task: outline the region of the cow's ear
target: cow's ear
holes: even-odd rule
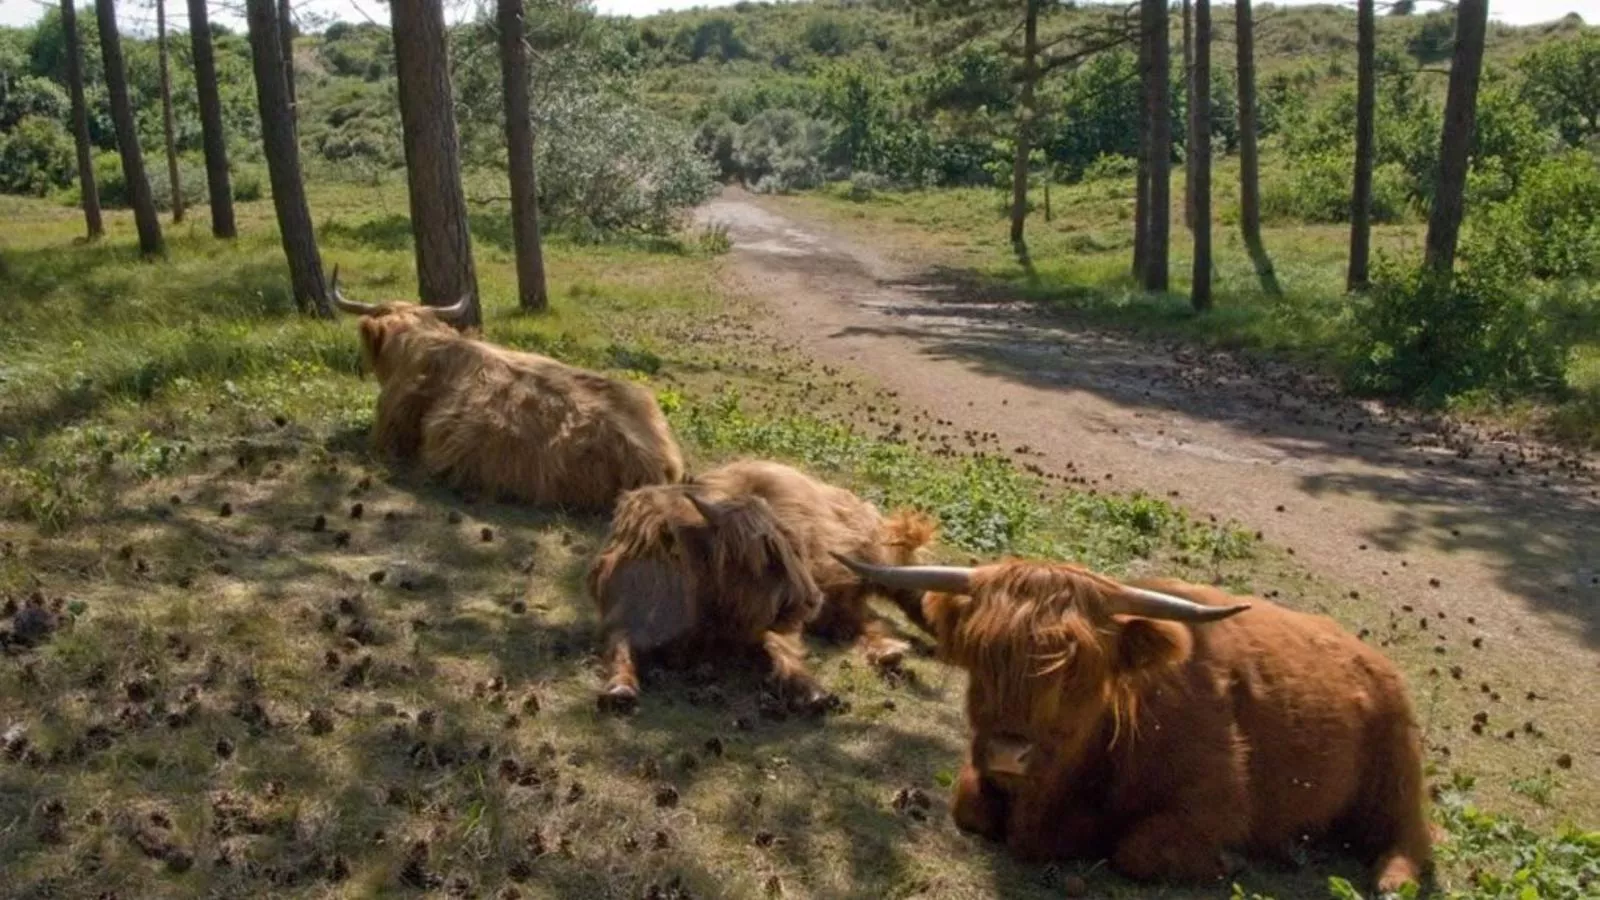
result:
[[[1179,624],[1142,618],[1133,618],[1122,623],[1118,631],[1116,660],[1119,671],[1130,674],[1154,670],[1178,663],[1188,655],[1192,639],[1185,627]]]
[[[379,357],[384,340],[385,330],[385,325],[373,317],[364,317],[360,320],[359,327],[360,338],[370,359],[375,363]]]

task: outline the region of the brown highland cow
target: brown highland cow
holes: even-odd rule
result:
[[[588,573],[588,587],[602,617],[608,678],[600,703],[611,709],[628,709],[637,703],[639,684],[632,652],[671,646],[715,663],[718,651],[763,648],[781,691],[793,706],[814,711],[831,700],[804,668],[802,634],[806,630],[839,640],[859,639],[869,659],[880,665],[894,665],[908,648],[868,606],[869,595],[883,593],[921,623],[920,592],[883,591],[859,580],[830,554],[846,554],[883,563],[910,563],[935,534],[934,523],[918,513],[900,512],[886,520],[874,506],[846,490],[830,486],[788,466],[764,461],[737,461],[707,473],[684,485],[646,487],[627,493],[618,502],[608,540]]]
[[[340,310],[358,315],[363,361],[381,383],[373,439],[377,448],[403,459],[419,459],[423,471],[456,487],[529,503],[599,511],[607,509],[622,492],[645,485],[678,482],[685,472],[681,454],[664,417],[648,390],[539,355],[502,348],[458,334],[451,325],[464,310],[467,299],[450,308],[403,303],[365,304],[347,300],[338,289],[336,268],[332,278],[332,294]]]
[[[1166,579],[1124,585],[1075,566],[1009,561],[974,568],[890,567],[847,561],[862,577],[898,590],[927,589],[922,605],[944,660],[970,672],[966,707],[973,740],[955,791],[952,813],[957,826],[1002,841],[1019,858],[1106,857],[1126,876],[1139,879],[1216,879],[1226,874],[1225,850],[1281,855],[1306,837],[1339,837],[1376,860],[1375,883],[1384,892],[1418,880],[1431,859],[1431,835],[1425,816],[1420,738],[1401,677],[1390,661],[1325,617],[1297,612],[1252,597],[1247,604],[1218,590]]]

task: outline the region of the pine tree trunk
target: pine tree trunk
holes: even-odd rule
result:
[[[61,6],[66,45],[66,71],[71,101],[71,113],[80,185],[81,203],[85,218],[88,238],[92,241],[105,235],[97,186],[92,164],[92,147],[89,135],[86,103],[83,84],[81,39],[77,27],[74,0],[62,0]]]
[[[1021,256],[1026,257],[1025,234],[1028,199],[1029,164],[1031,152],[1031,130],[1035,113],[1035,89],[1038,78],[1037,69],[1039,0],[1026,0],[1022,70],[1012,178],[1012,200],[1010,238],[1014,250]]]
[[[276,12],[282,63],[291,120],[297,126],[298,115],[297,94],[293,56],[293,28],[291,10],[291,0],[278,0]]]
[[[1170,174],[1172,146],[1170,107],[1170,60],[1168,8],[1165,0],[1142,0],[1142,13],[1151,45],[1150,67],[1147,71],[1146,115],[1150,137],[1148,152],[1149,180],[1148,218],[1143,286],[1147,292],[1165,292],[1169,286],[1170,221],[1171,217]]]
[[[1272,276],[1271,264],[1265,253],[1261,233],[1257,103],[1253,43],[1253,17],[1250,0],[1236,0],[1236,27],[1240,177],[1240,220],[1242,235],[1256,266],[1258,276],[1266,279]]]
[[[466,297],[473,298],[464,325],[471,328],[481,323],[467,213],[460,177],[458,141],[449,71],[445,28],[441,0],[392,0],[391,9],[412,224],[421,300],[430,305],[451,305]]]
[[[176,145],[175,125],[172,104],[168,46],[165,15],[165,0],[156,0],[158,66],[163,118],[164,139],[170,186],[173,223],[183,222],[184,210]]]
[[[526,312],[541,312],[549,307],[542,251],[538,209],[536,172],[534,162],[534,144],[529,95],[529,65],[522,0],[498,0],[497,12],[505,109],[505,125],[511,198],[513,235],[517,267],[519,307]]]
[[[1460,0],[1457,9],[1456,44],[1452,62],[1442,131],[1438,179],[1426,240],[1425,265],[1439,275],[1452,273],[1464,208],[1464,195],[1475,128],[1476,100],[1482,65],[1487,17],[1487,0]]]
[[[164,245],[157,213],[146,174],[129,95],[113,0],[96,0],[96,10],[106,82],[124,176],[138,231],[141,253],[147,257],[164,254]]]
[[[1190,168],[1193,172],[1192,193],[1194,216],[1193,231],[1194,245],[1191,302],[1195,311],[1204,312],[1212,307],[1212,261],[1210,111],[1211,68],[1210,51],[1212,25],[1211,21],[1210,0],[1194,0],[1194,51],[1191,89],[1194,105],[1191,115],[1191,131]]]
[[[265,153],[278,225],[290,272],[296,306],[303,312],[314,311],[325,318],[332,315],[302,178],[280,44],[280,33],[272,0],[246,0],[252,59]]]
[[[228,240],[236,236],[236,231],[221,103],[216,76],[212,38],[208,21],[207,0],[188,0],[191,42],[202,128],[213,236]]]
[[[1184,203],[1186,228],[1194,229],[1196,212],[1194,202],[1195,182],[1191,152],[1195,139],[1195,99],[1194,40],[1192,28],[1192,0],[1182,0],[1182,28],[1184,80],[1186,91],[1187,128],[1185,142],[1185,188]]]
[[[1152,140],[1151,123],[1147,111],[1151,102],[1150,96],[1151,84],[1150,72],[1153,65],[1152,23],[1141,8],[1138,65],[1140,80],[1139,150],[1137,163],[1132,276],[1140,285],[1144,284],[1148,246],[1150,211],[1150,164]],[[1141,7],[1146,6],[1148,0],[1141,0]]]
[[[1370,247],[1370,223],[1375,145],[1375,0],[1358,0],[1358,81],[1354,183],[1351,208],[1351,231],[1347,280],[1347,290],[1354,293],[1364,290],[1368,286]]]

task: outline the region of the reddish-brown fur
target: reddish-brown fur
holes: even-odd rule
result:
[[[951,810],[959,827],[1005,841],[1013,854],[1026,859],[1109,856],[1119,871],[1133,878],[1216,879],[1225,873],[1224,851],[1281,853],[1306,837],[1341,837],[1376,859],[1376,885],[1385,892],[1419,879],[1431,858],[1431,836],[1425,818],[1420,739],[1402,678],[1387,659],[1325,617],[1295,612],[1254,597],[1249,610],[1222,621],[1195,626],[1105,614],[1116,584],[1078,567],[1009,561],[975,569],[971,597],[929,593],[923,600],[925,615],[938,637],[941,657],[969,671],[968,715],[973,737]],[[1159,579],[1136,584],[1213,607],[1240,602],[1217,589]],[[1006,746],[1032,746],[1025,773],[1001,762]]]
[[[803,667],[802,630],[846,640],[859,638],[871,660],[890,665],[907,649],[869,609],[869,596],[880,591],[863,583],[829,555],[838,552],[881,563],[908,564],[935,533],[928,518],[905,511],[885,520],[875,507],[848,491],[821,482],[785,465],[760,461],[738,461],[699,476],[687,485],[642,487],[619,499],[608,540],[589,572],[589,588],[604,621],[609,679],[603,701],[626,708],[636,700],[639,685],[631,651],[665,644],[763,647],[786,694],[801,705],[816,706],[828,699]],[[885,592],[920,623],[919,597],[905,592]],[[710,524],[689,499],[689,493],[718,510]]]
[[[678,482],[685,473],[681,454],[653,397],[644,389],[535,354],[510,350],[460,335],[425,306],[395,303],[382,305],[359,321],[363,360],[381,384],[373,437],[376,447],[404,459],[418,458],[424,471],[459,488],[473,489],[531,503],[595,510],[607,509],[623,491],[644,485]]]

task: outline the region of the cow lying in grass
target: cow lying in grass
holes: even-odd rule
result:
[[[637,701],[639,686],[633,651],[678,646],[705,660],[719,660],[719,651],[761,648],[771,663],[777,684],[792,706],[817,710],[831,699],[804,668],[802,637],[804,630],[842,640],[859,640],[869,660],[882,665],[894,665],[907,648],[869,608],[869,596],[883,593],[920,623],[920,593],[880,589],[864,583],[830,555],[840,553],[884,563],[909,563],[933,537],[936,526],[922,515],[903,511],[885,519],[875,507],[850,492],[818,481],[788,466],[762,461],[739,461],[704,474],[683,485],[645,487],[624,495],[618,503],[608,540],[589,571],[588,585],[603,620],[608,681],[600,702],[609,708],[630,709]]]
[[[648,390],[539,355],[502,348],[458,334],[451,326],[467,308],[467,298],[451,308],[402,303],[366,304],[348,301],[339,290],[335,268],[331,290],[340,310],[358,315],[363,362],[381,383],[373,439],[379,449],[403,459],[417,459],[425,472],[454,486],[530,503],[598,511],[608,509],[622,492],[645,485],[678,482],[685,473],[681,454],[663,415]]]
[[[971,569],[944,567],[890,567],[847,561],[864,578],[896,590],[926,590],[923,613],[937,638],[941,658],[970,672],[967,711],[973,741],[954,794],[953,816],[959,827],[1001,840],[1021,859],[1109,856],[1118,871],[1137,879],[1217,879],[1225,874],[1224,851],[1284,853],[1305,836],[1339,837],[1376,859],[1376,887],[1387,892],[1418,880],[1431,858],[1431,835],[1425,817],[1420,739],[1402,678],[1387,659],[1328,619],[1178,581],[1151,581],[1129,587],[1074,566],[1008,561]]]

